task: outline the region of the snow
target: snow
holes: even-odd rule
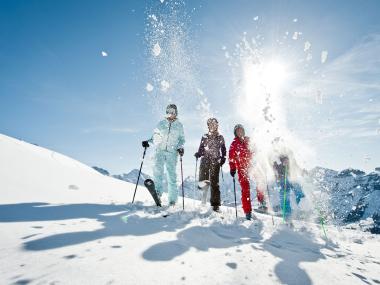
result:
[[[199,284],[349,284],[378,283],[380,259],[379,236],[363,232],[355,227],[338,229],[328,224],[326,241],[319,226],[308,222],[294,221],[294,229],[283,225],[280,218],[274,216],[274,226],[270,215],[256,214],[258,221],[245,221],[240,206],[238,210],[239,219],[235,221],[235,208],[222,205],[220,214],[213,212],[193,199],[185,198],[185,211],[182,211],[182,203],[176,207],[157,209],[145,188],[138,187],[135,204],[131,204],[134,188],[133,184],[121,181],[99,173],[90,167],[59,153],[6,136],[0,135],[0,226],[0,276],[3,284]],[[361,227],[371,224],[369,220],[362,223]],[[167,205],[167,197],[163,196],[163,203]],[[162,212],[170,215],[166,218],[162,217]]]
[[[167,91],[170,87],[170,83],[165,80],[162,80],[161,83],[161,89],[163,92],[167,92]]]
[[[321,105],[322,103],[323,105],[323,96],[320,90],[317,90],[316,96],[315,100],[316,98],[316,103]]]
[[[311,46],[311,43],[308,41],[307,40],[304,44],[304,49],[305,53],[306,51],[310,50]]]
[[[146,89],[148,92],[154,91],[153,90],[154,88],[152,84],[148,83],[147,82]]]
[[[327,59],[328,53],[328,51],[325,51],[325,50],[321,52],[321,63],[325,63]]]
[[[158,20],[156,15],[154,14],[148,16],[153,19],[155,21],[157,21]]]
[[[161,48],[159,44],[157,43],[156,42],[153,48],[152,52],[155,57],[159,56],[161,52]]]

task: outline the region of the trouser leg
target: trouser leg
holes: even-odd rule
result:
[[[219,178],[219,174],[220,166],[218,161],[214,161],[211,163],[210,174],[210,180],[211,184],[210,185],[211,189],[211,193],[210,202],[211,206],[220,206],[221,202],[220,201],[220,193]]]
[[[202,158],[201,161],[199,171],[199,182],[207,180],[209,181],[210,171],[210,164],[208,159]]]
[[[155,154],[154,161],[153,174],[155,186],[155,188],[159,196],[161,196],[163,191],[164,171],[164,166],[165,156],[161,151],[157,151]]]
[[[285,217],[288,218],[291,214],[292,208],[291,210],[290,197],[290,192],[291,188],[289,188],[289,184],[287,183],[281,182],[280,185],[280,207],[283,214],[284,212]]]
[[[258,202],[262,204],[266,203],[265,202],[265,197],[263,191],[259,190],[261,189],[256,188],[257,198]]]
[[[208,159],[204,158],[201,159],[201,160],[199,172],[199,182],[205,181],[205,180],[209,181],[210,179],[210,162]],[[202,189],[203,190],[202,197],[202,204],[206,204],[209,186],[209,184]]]
[[[245,214],[250,213],[252,210],[250,194],[250,185],[248,171],[247,171],[244,169],[240,169],[238,170],[238,174],[239,182],[241,187],[242,195],[241,200],[242,198],[242,204],[243,210]]]
[[[167,172],[168,190],[168,198],[169,202],[175,203],[176,202],[178,197],[177,180],[177,176],[176,169],[178,157],[177,153],[167,153],[166,158],[165,164]]]

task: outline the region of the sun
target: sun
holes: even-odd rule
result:
[[[243,116],[248,122],[252,122],[253,125],[265,127],[267,129],[284,129],[286,122],[283,101],[286,86],[289,79],[289,72],[286,64],[284,64],[282,60],[271,58],[266,60],[262,58],[260,62],[253,62],[248,60],[244,62],[242,73],[243,77],[242,94],[239,104],[239,108],[244,115]]]
[[[264,63],[262,67],[261,78],[263,85],[267,88],[271,90],[276,90],[276,91],[282,86],[283,86],[286,81],[287,77],[287,74],[285,65],[279,61],[271,61],[266,64]]]

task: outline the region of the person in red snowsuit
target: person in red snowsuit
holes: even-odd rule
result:
[[[249,171],[251,167],[252,156],[253,156],[250,146],[249,137],[245,136],[245,132],[244,128],[241,124],[235,125],[234,132],[235,137],[231,145],[229,151],[229,157],[230,173],[232,177],[235,177],[236,171],[238,172],[238,178],[241,188],[242,193],[241,197],[243,210],[248,220],[252,219],[252,209],[250,196],[250,192]],[[257,190],[257,198],[260,204],[264,204],[264,195],[261,191]]]

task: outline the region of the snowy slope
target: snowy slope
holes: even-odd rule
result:
[[[234,208],[222,207],[222,214],[216,214],[199,205],[199,201],[186,198],[184,213],[180,206],[161,211],[171,214],[165,219],[145,190],[139,186],[134,206],[130,202],[135,185],[100,174],[91,168],[60,154],[1,135],[0,140],[0,235],[0,284],[364,284],[378,284],[380,280],[379,271],[380,267],[379,236],[354,230],[327,228],[328,240],[324,240],[322,232],[318,225],[295,221],[295,228],[291,229],[281,224],[281,219],[274,217],[274,226],[269,215],[258,215],[258,221],[251,222],[241,219],[242,214],[239,208],[239,221],[235,220]]]
[[[21,200],[28,201],[53,202],[77,202],[79,197],[83,198],[83,201],[93,202],[109,200],[118,197],[126,202],[130,197],[128,186],[124,183],[100,174],[90,167],[68,157],[53,151],[5,136],[0,134],[0,150],[1,190],[1,202],[17,202]]]

